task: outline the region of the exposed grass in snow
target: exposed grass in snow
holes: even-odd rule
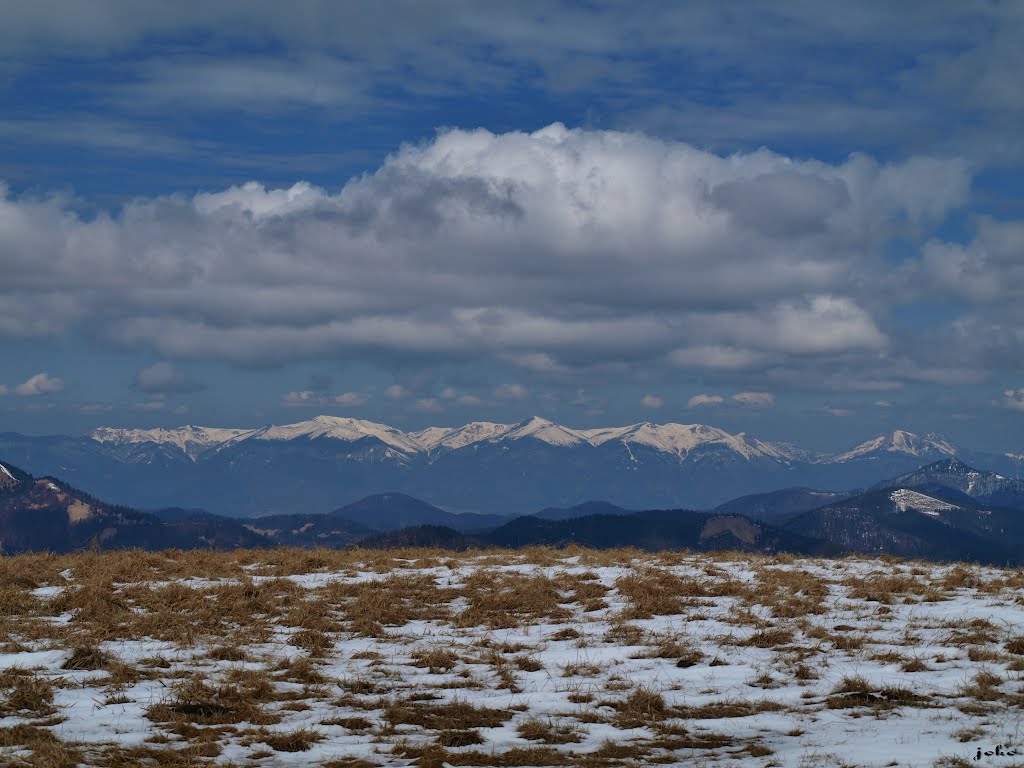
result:
[[[653,765],[752,766],[1024,765],[1024,573],[1015,570],[870,559],[821,560],[739,555],[536,549],[516,552],[281,551],[31,554],[0,559],[0,764],[54,766],[322,765],[349,768],[380,766],[582,766]]]

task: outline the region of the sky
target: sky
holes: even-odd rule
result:
[[[689,2],[492,3],[420,0],[373,3],[312,1],[10,0],[0,5],[0,431],[79,434],[98,426],[253,426],[300,421],[321,413],[381,421],[406,429],[542,416],[578,428],[646,422],[705,423],[823,449],[838,449],[892,428],[941,433],[976,449],[1024,451],[1024,45],[1024,4],[1017,2]]]

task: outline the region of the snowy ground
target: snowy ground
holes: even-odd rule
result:
[[[199,553],[27,556],[0,560],[0,764],[77,765],[512,766],[700,765],[705,766],[1024,766],[1024,572],[988,568],[860,559],[822,560],[701,555],[534,551],[485,555],[275,552],[226,555]]]

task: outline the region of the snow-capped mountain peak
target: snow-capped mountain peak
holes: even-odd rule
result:
[[[829,461],[836,462],[844,462],[857,459],[870,459],[882,454],[901,454],[919,458],[954,456],[959,452],[948,440],[931,432],[922,436],[903,430],[896,430],[891,433],[878,436],[862,443],[849,451],[833,456]]]
[[[311,440],[324,438],[352,442],[368,437],[372,437],[405,454],[413,454],[424,450],[419,442],[413,437],[392,427],[374,422],[350,418],[321,415],[307,421],[285,425],[264,427],[245,439],[268,441],[287,441],[299,439]]]
[[[187,425],[173,429],[99,428],[88,434],[92,439],[101,443],[120,447],[150,443],[173,446],[194,459],[206,450],[230,441],[235,441],[253,434],[254,430],[203,427]]]
[[[530,437],[552,445],[563,446],[575,445],[590,442],[582,433],[562,426],[540,417],[535,416],[527,420],[513,426],[496,436],[502,439],[517,440]]]
[[[411,434],[427,451],[436,449],[440,447],[452,450],[464,447],[471,444],[495,439],[512,428],[514,425],[485,422],[472,422],[457,428],[447,428],[433,427]]]
[[[720,445],[748,459],[761,455],[776,456],[769,448],[770,444],[749,441],[744,433],[734,435],[718,428],[705,425],[669,423],[658,425],[646,421],[626,427],[581,431],[593,445],[601,445],[612,441],[649,447],[662,452],[674,454],[681,459],[698,447],[708,445]]]

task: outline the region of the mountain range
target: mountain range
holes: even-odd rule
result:
[[[835,453],[823,454],[705,425],[639,423],[622,427],[576,430],[535,416],[517,424],[476,422],[453,428],[435,427],[413,432],[359,419],[319,416],[304,422],[248,430],[189,426],[172,429],[100,428],[85,436],[31,436],[0,433],[0,455],[33,474],[58,476],[98,497],[139,509],[202,508],[233,516],[319,514],[370,495],[399,491],[455,512],[515,515],[546,507],[565,508],[596,498],[626,509],[675,508],[711,508],[739,495],[764,493],[791,486],[843,490],[866,487],[934,460],[955,457],[1010,475],[1019,471],[1020,457],[962,451],[942,437],[898,430]]]
[[[245,519],[223,517],[201,510],[170,508],[152,514],[104,503],[52,477],[37,478],[9,464],[0,464],[0,553],[37,550],[66,551],[85,547],[116,548],[316,546],[339,547],[354,544],[382,548],[417,546],[449,548],[583,545],[596,548],[631,546],[643,549],[736,550],[764,553],[790,552],[814,555],[833,555],[851,552],[1016,565],[1024,564],[1024,482],[972,468],[955,459],[946,459],[879,483],[866,491],[843,494],[795,488],[737,498],[714,510],[658,509],[631,511],[603,502],[590,502],[567,508],[547,508],[536,514],[509,518],[471,513],[454,514],[402,493],[376,494],[325,514],[288,514]]]

